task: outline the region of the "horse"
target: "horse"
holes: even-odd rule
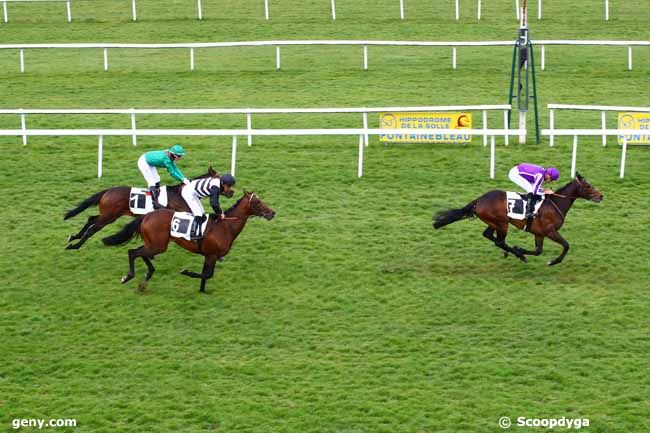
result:
[[[216,261],[223,258],[230,250],[236,238],[244,228],[250,216],[261,216],[268,220],[274,219],[275,211],[268,207],[254,192],[245,192],[243,196],[230,208],[225,213],[226,217],[222,220],[216,220],[214,215],[210,215],[205,231],[204,238],[198,241],[190,241],[180,238],[171,238],[170,232],[174,210],[162,209],[138,217],[127,225],[119,232],[103,239],[104,244],[112,246],[127,243],[134,235],[140,235],[144,241],[144,245],[137,248],[128,250],[129,272],[120,280],[123,284],[135,277],[135,259],[141,256],[148,269],[145,280],[150,280],[155,270],[151,262],[155,256],[166,251],[171,240],[189,252],[204,255],[204,262],[202,272],[196,273],[183,269],[180,273],[189,277],[201,279],[200,292],[205,294],[205,285],[207,280],[212,278]]]
[[[576,178],[556,191],[553,195],[549,195],[540,207],[537,215],[526,230],[535,235],[535,251],[526,250],[516,246],[510,247],[505,242],[509,225],[513,225],[520,229],[524,229],[527,220],[517,220],[507,217],[507,197],[505,191],[495,190],[486,193],[462,208],[438,212],[434,217],[433,228],[438,229],[459,220],[473,217],[477,217],[488,225],[482,235],[504,251],[505,258],[510,252],[523,262],[527,262],[526,255],[539,256],[543,250],[543,242],[546,237],[559,244],[563,247],[562,253],[553,260],[549,261],[547,265],[552,266],[562,262],[570,247],[568,243],[558,232],[564,223],[567,214],[576,199],[580,198],[600,203],[604,196],[577,172]]]
[[[68,237],[68,244],[65,249],[79,249],[88,239],[107,225],[112,223],[122,216],[127,215],[134,216],[129,207],[129,203],[131,187],[125,186],[117,186],[96,193],[80,203],[77,207],[67,212],[64,217],[64,220],[71,218],[82,212],[89,207],[99,205],[99,215],[89,216],[87,222],[79,232]],[[178,211],[190,212],[189,207],[181,195],[181,190],[183,183],[176,185],[167,187],[168,199],[168,208]],[[193,179],[212,177],[217,177],[218,173],[210,166],[207,173]],[[79,238],[79,242],[72,244],[69,243]]]

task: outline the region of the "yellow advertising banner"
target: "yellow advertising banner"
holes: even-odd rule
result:
[[[421,112],[417,113],[391,112],[384,112],[380,114],[380,129],[410,128],[415,129],[421,129],[422,133],[410,134],[380,134],[380,141],[399,143],[467,143],[471,142],[471,135],[463,133],[462,129],[472,129],[472,113],[443,113]],[[446,134],[436,133],[435,129],[458,129],[459,133]]]
[[[622,145],[625,138],[628,144],[633,145],[646,145],[650,144],[650,113],[627,112],[629,113],[618,113],[618,129],[633,129],[641,131],[637,134],[637,133],[625,135],[619,135],[618,139],[618,143]]]

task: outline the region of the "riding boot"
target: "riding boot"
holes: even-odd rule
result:
[[[159,191],[157,186],[150,186],[149,189],[151,193],[153,208],[156,209],[162,208],[161,207],[158,201]]]
[[[190,233],[192,234],[190,235],[192,240],[197,240],[202,238],[203,237],[201,233],[201,227],[205,219],[205,215],[201,216],[199,215],[194,217],[191,230]]]
[[[534,212],[536,199],[536,195],[532,193],[527,194],[526,216],[527,222],[526,226],[529,227],[531,226],[533,218],[534,218]]]

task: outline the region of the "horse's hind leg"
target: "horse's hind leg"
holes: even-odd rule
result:
[[[147,276],[150,278],[153,273],[154,269],[150,261],[148,260],[149,252],[146,246],[144,245],[138,248],[128,250],[129,266],[129,270],[128,274],[122,277],[121,281],[123,284],[131,280],[135,275],[135,259],[142,256],[149,269]]]
[[[563,249],[562,253],[556,258],[548,263],[549,266],[552,266],[561,263],[569,250],[570,247],[568,242],[557,232],[550,232],[547,236],[552,240],[562,245]]]
[[[539,256],[542,252],[543,250],[543,246],[544,236],[536,234],[535,237],[535,243],[536,249],[533,251],[523,249],[519,249],[519,250],[522,254],[529,255]]]
[[[116,216],[106,219],[100,218],[89,227],[83,234],[80,240],[75,244],[69,244],[65,249],[79,249],[88,239],[107,225],[113,223],[120,216]]]
[[[146,281],[150,280],[152,276],[155,271],[155,269],[151,262],[152,256],[151,258],[143,255],[142,258],[146,265],[148,269],[148,271],[145,277]]]
[[[528,262],[525,256],[519,248],[513,248],[507,245],[505,241],[507,234],[507,227],[505,230],[501,230],[497,229],[497,234],[496,238],[495,245],[502,249],[507,253],[512,253],[523,262]]]
[[[77,234],[69,235],[69,236],[67,240],[68,243],[74,240],[79,239],[81,238],[91,225],[93,225],[99,216],[89,216],[87,221],[85,225],[83,227]]]

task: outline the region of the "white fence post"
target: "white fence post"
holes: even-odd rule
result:
[[[623,179],[624,177],[626,159],[627,147],[627,138],[624,136],[623,140],[621,157],[620,174],[620,178]]]
[[[606,128],[606,113],[607,112],[603,111],[601,113],[601,126],[604,131]],[[602,137],[602,141],[604,148],[607,144],[607,136],[605,132]]]
[[[549,112],[549,128],[551,131],[549,143],[550,143],[550,147],[554,147],[554,136],[553,132],[554,128],[554,109],[550,109]]]
[[[452,69],[456,70],[457,60],[457,49],[458,48],[454,47],[452,49]]]
[[[504,129],[508,130],[509,129],[508,120],[508,114],[509,110],[504,110]],[[504,138],[505,142],[505,146],[508,146],[509,144],[509,135],[505,133]]]
[[[248,130],[252,129],[252,115],[249,111],[247,114],[247,128]],[[252,135],[249,134],[247,140],[248,138],[248,146],[251,146],[252,144]]]
[[[609,1],[607,0],[605,0],[605,20],[608,21],[609,21]]]
[[[202,12],[202,2],[201,0],[197,0],[198,4],[198,19],[201,20],[203,19]]]
[[[69,0],[66,2],[67,16],[67,21],[70,22],[71,22],[72,19],[71,14],[71,7],[70,0]]]
[[[545,70],[545,47],[543,44],[541,47],[541,69],[544,70]]]
[[[495,138],[493,134],[491,137],[490,143],[491,141],[490,148],[490,178],[493,179],[495,178]]]
[[[400,0],[400,19],[404,20],[405,16],[404,15],[404,0]]]
[[[630,46],[628,46],[628,70],[632,70],[632,47]]]
[[[237,136],[233,136],[232,145],[231,166],[231,173],[234,177],[235,176],[236,162],[237,142]]]
[[[280,46],[277,46],[276,49],[276,69],[279,70],[280,70],[281,66],[280,59]]]
[[[455,19],[458,20],[459,20],[459,0],[455,0]]]
[[[137,21],[136,1],[137,0],[132,0],[132,19],[133,21]]]
[[[519,22],[520,18],[520,11],[519,0],[515,0],[515,1],[516,18]]]
[[[20,49],[20,72],[23,73],[25,72],[24,59],[24,49]]]
[[[190,48],[190,67],[191,71],[194,71],[195,69],[195,63],[194,48]]]
[[[5,1],[3,1],[3,14],[4,22],[7,23],[8,21],[8,17],[7,2]]]
[[[131,128],[133,131],[132,139],[132,143],[135,147],[137,144],[136,125],[136,116],[135,109],[132,108],[131,119]]]
[[[362,177],[363,173],[363,155],[364,143],[364,139],[363,135],[359,136],[358,157],[358,173],[357,173],[359,178]]]
[[[368,128],[368,119],[367,112],[364,112],[363,115],[363,127],[366,131]],[[367,148],[369,141],[367,131],[364,135],[365,145]]]
[[[481,18],[481,7],[482,3],[481,0],[478,0],[477,11],[477,19],[480,20]]]
[[[336,20],[336,7],[335,0],[331,0],[331,7],[332,19],[335,20]]]
[[[487,112],[486,110],[482,110],[482,124],[483,130],[487,130]],[[487,135],[485,134],[483,134],[483,145],[486,146],[487,146]]]
[[[542,18],[542,0],[538,0],[538,20],[541,20]]]
[[[103,136],[101,135],[99,136],[98,145],[98,170],[97,175],[98,173],[98,178],[102,178],[102,170],[103,150]]]
[[[264,0],[265,12],[265,19],[268,20],[269,20],[269,7],[268,0]]]
[[[104,63],[104,71],[108,71],[109,66],[108,65],[108,49],[106,48],[105,47],[103,51]]]
[[[364,57],[364,70],[368,70],[368,47],[366,46],[363,47]]]
[[[24,132],[26,129],[26,116],[23,112],[21,115],[21,128]],[[23,134],[22,139],[23,145],[26,145],[27,143],[27,135]]]
[[[576,135],[574,136],[573,145],[572,155],[571,166],[571,179],[575,178],[576,168],[577,147],[578,143],[578,136]]]

